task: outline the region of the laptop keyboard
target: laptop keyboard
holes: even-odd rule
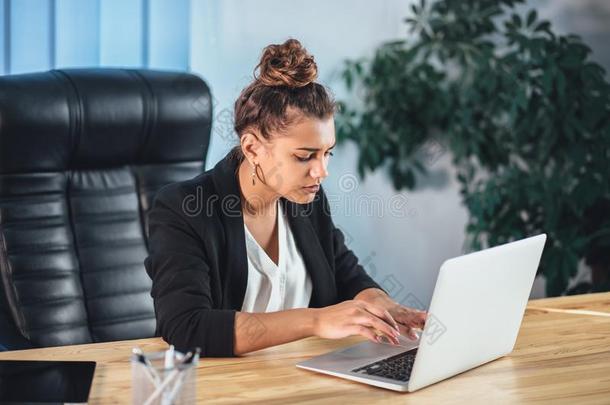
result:
[[[417,349],[413,349],[394,356],[354,369],[352,372],[378,376],[405,382],[409,380],[417,351]]]

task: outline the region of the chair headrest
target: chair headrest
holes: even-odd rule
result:
[[[94,68],[55,70],[40,73],[0,76],[0,174],[108,168],[117,166],[192,161],[203,161],[207,153],[211,129],[212,105],[210,90],[204,81],[194,74],[133,69]]]

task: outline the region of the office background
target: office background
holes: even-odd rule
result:
[[[343,59],[367,56],[381,42],[407,35],[403,21],[409,10],[410,1],[387,0],[379,2],[342,0],[330,2],[319,0],[297,3],[275,0],[244,1],[180,0],[0,0],[0,74],[14,74],[70,67],[135,67],[191,71],[202,76],[210,84],[214,97],[214,127],[206,167],[211,167],[235,144],[236,138],[231,129],[231,106],[239,91],[248,83],[263,46],[293,37],[298,38],[316,58],[320,74],[319,80],[330,87],[339,99],[346,94],[339,73]],[[430,175],[412,192],[399,192],[405,215],[356,214],[361,196],[377,196],[386,200],[397,195],[386,176],[379,171],[362,181],[356,175],[357,151],[355,145],[347,144],[339,148],[330,165],[331,176],[325,182],[327,193],[334,196],[333,213],[336,224],[346,233],[347,241],[369,273],[399,300],[411,295],[424,305],[428,304],[440,264],[446,259],[463,253],[467,212],[461,202],[449,151],[441,147],[432,151],[434,157],[429,162]],[[578,33],[593,50],[593,58],[610,70],[610,53],[606,45],[610,32],[607,22],[610,16],[610,5],[602,0],[573,1],[553,0],[527,3],[537,8],[541,17],[551,20],[557,33]],[[539,278],[531,295],[537,297],[544,296],[544,280]],[[586,267],[582,265],[575,282],[589,277]]]

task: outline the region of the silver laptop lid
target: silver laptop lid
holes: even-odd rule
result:
[[[546,233],[537,236],[502,245],[445,261],[440,270],[428,312],[429,316],[420,340],[420,344],[408,387],[410,392],[510,353],[514,346],[546,239]]]

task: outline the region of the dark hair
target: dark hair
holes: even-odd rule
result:
[[[297,39],[290,39],[281,44],[273,44],[264,48],[260,61],[254,70],[254,79],[241,93],[234,106],[234,129],[240,138],[247,130],[258,129],[264,138],[269,139],[272,132],[280,132],[303,117],[307,117],[323,119],[333,115],[337,107],[335,102],[330,94],[323,85],[315,82],[317,75],[317,65],[312,57]],[[232,149],[232,155],[241,160],[243,156],[240,144]]]

